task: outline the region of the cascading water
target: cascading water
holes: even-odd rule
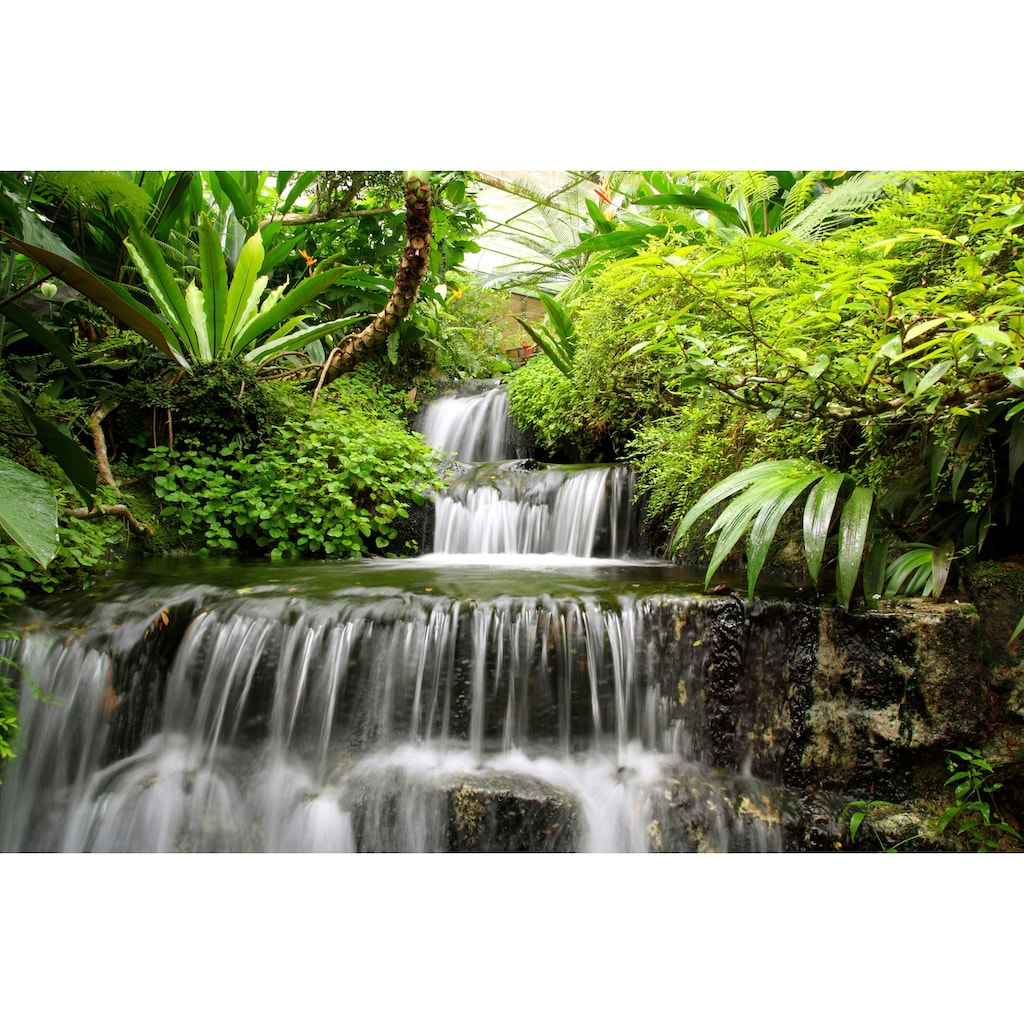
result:
[[[1,653],[20,667],[23,748],[0,788],[0,851],[531,851],[778,850],[783,844],[774,786],[753,777],[743,727],[725,739],[702,700],[716,670],[731,659],[716,622],[734,615],[740,601],[704,599],[677,566],[627,560],[631,482],[625,467],[557,467],[493,462],[467,470],[437,502],[434,553],[415,558],[283,567],[235,563],[145,565],[157,581],[115,584],[86,601],[48,607],[46,622],[25,623]],[[494,433],[503,432],[503,390],[492,388],[427,411],[428,440],[443,451],[495,452]],[[749,612],[730,635],[771,647],[775,620]],[[477,434],[462,433],[459,402],[469,408]]]

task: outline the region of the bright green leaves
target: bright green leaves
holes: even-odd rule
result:
[[[700,518],[727,502],[706,535],[719,534],[705,577],[705,587],[742,537],[746,535],[748,593],[751,597],[785,513],[806,493],[802,522],[805,560],[811,580],[818,586],[827,546],[834,543],[836,601],[849,610],[858,577],[862,577],[865,597],[870,607],[882,596],[890,598],[902,593],[939,597],[944,587],[956,552],[951,538],[937,545],[911,544],[887,567],[888,541],[878,530],[874,519],[875,495],[872,487],[856,485],[850,476],[804,459],[759,462],[726,478],[701,497],[682,520],[673,538],[672,549],[677,549]],[[832,529],[839,508],[838,529]]]
[[[30,556],[44,566],[54,557],[58,543],[56,502],[51,488],[41,477],[6,459],[0,458],[0,527]]]
[[[575,327],[567,311],[551,296],[541,293],[539,297],[547,313],[551,326],[551,330],[543,325],[536,327],[519,317],[515,317],[534,342],[565,376],[572,378],[572,361],[577,345]]]
[[[673,540],[673,550],[679,545],[696,522],[726,499],[730,499],[707,533],[719,535],[705,578],[705,587],[738,542],[746,533],[748,593],[751,597],[783,517],[802,495],[807,494],[803,517],[803,532],[806,562],[812,579],[817,583],[836,508],[844,487],[851,492],[843,501],[837,538],[836,591],[838,603],[848,609],[863,559],[872,520],[873,491],[868,487],[851,486],[850,477],[808,460],[794,459],[762,462],[733,474],[707,492],[682,520]]]
[[[132,229],[126,246],[149,292],[165,320],[164,337],[181,365],[243,359],[259,366],[284,353],[297,351],[311,342],[352,325],[359,317],[351,316],[306,326],[302,315],[296,315],[347,275],[346,267],[313,274],[287,293],[284,284],[267,294],[269,276],[260,274],[266,256],[261,236],[257,231],[242,245],[230,282],[225,256],[215,228],[205,216],[199,219],[199,284],[192,280],[183,289],[167,264],[158,244],[141,230]]]
[[[420,504],[431,487],[438,486],[431,449],[382,408],[383,396],[373,395],[368,409],[356,382],[345,377],[346,391],[333,390],[332,401],[318,403],[316,414],[275,428],[258,452],[247,451],[245,445],[232,441],[215,452],[181,450],[172,456],[165,447],[152,450],[144,468],[153,476],[154,490],[176,522],[182,542],[193,549],[209,551],[243,551],[279,557],[358,557],[391,549],[412,504]]]
[[[832,471],[826,473],[815,486],[809,496],[805,506],[803,521],[803,533],[807,568],[813,582],[817,584],[828,535],[839,493],[846,479],[846,474]]]

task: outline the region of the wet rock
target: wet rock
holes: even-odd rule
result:
[[[577,809],[566,794],[536,779],[518,776],[490,774],[484,777],[468,777],[460,782],[456,781],[447,791],[448,820],[447,839],[449,852],[495,852],[514,853],[537,852],[571,852],[577,848]]]

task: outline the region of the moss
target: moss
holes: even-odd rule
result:
[[[978,563],[967,573],[967,582],[971,592],[1002,590],[1024,601],[1024,567],[1014,561],[988,561]]]

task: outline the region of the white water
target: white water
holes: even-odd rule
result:
[[[735,800],[707,775],[702,710],[690,706],[683,717],[658,672],[667,646],[681,642],[653,628],[653,607],[619,580],[628,543],[630,476],[623,467],[555,468],[504,473],[497,467],[481,467],[438,500],[436,552],[412,561],[322,566],[331,588],[314,587],[314,573],[267,568],[254,586],[169,583],[153,592],[128,591],[8,643],[7,652],[52,700],[21,699],[23,750],[0,788],[0,850],[129,851],[441,851],[451,849],[533,849],[638,852],[669,847],[715,850],[779,848],[779,831],[734,814]],[[456,421],[456,402],[465,401],[490,456],[498,402],[487,395],[445,400],[441,421]],[[661,835],[666,815],[678,800],[691,801],[701,822],[692,839]],[[698,690],[704,660],[697,633],[681,647],[694,653],[688,673]],[[512,593],[478,595],[492,571],[512,580]],[[532,587],[516,594],[514,571]],[[459,585],[445,585],[452,565]]]
[[[494,462],[506,457],[506,437],[508,425],[508,404],[505,389],[494,385],[473,394],[458,393],[442,396],[430,402],[424,412],[418,428],[426,437],[431,445],[463,463]]]

